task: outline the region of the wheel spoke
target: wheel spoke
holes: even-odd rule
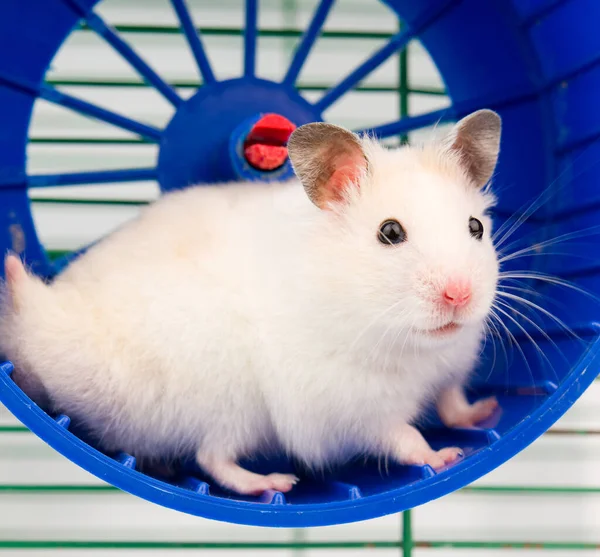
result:
[[[244,76],[255,76],[256,56],[257,26],[258,8],[258,0],[246,0],[245,4],[246,8],[245,17],[244,42]]]
[[[405,30],[398,33],[392,37],[388,43],[360,65],[345,78],[325,94],[314,106],[321,112],[325,110],[387,60],[391,56],[399,50],[405,48],[415,35],[414,31]]]
[[[129,44],[125,41],[110,27],[104,22],[102,18],[92,11],[88,11],[81,4],[81,0],[63,0],[68,4],[77,12],[80,17],[84,19],[89,27],[97,34],[101,37],[150,84],[162,94],[173,106],[177,107],[182,101],[176,91],[159,76],[133,49]]]
[[[536,24],[539,24],[542,20],[550,15],[562,5],[566,3],[566,0],[551,0],[553,1],[547,2],[531,12],[526,17],[522,22],[522,25],[526,27],[530,27]]]
[[[316,40],[319,35],[330,10],[335,0],[321,0],[315,12],[311,22],[298,45],[284,79],[283,83],[287,85],[294,85]]]
[[[372,134],[382,139],[396,135],[403,134],[426,127],[439,123],[450,121],[456,117],[455,112],[451,106],[446,108],[415,116],[406,117],[396,121],[372,128],[368,128],[356,131],[356,133],[367,133]]]
[[[187,39],[188,43],[196,61],[200,73],[205,83],[212,83],[216,81],[215,77],[198,32],[194,24],[187,6],[185,0],[171,0],[172,4],[180,22],[183,31]]]
[[[32,175],[27,178],[27,185],[31,188],[39,188],[61,186],[67,186],[85,184],[101,184],[155,180],[157,176],[157,168],[134,168],[132,169],[104,170],[98,171],[40,175]]]
[[[159,142],[162,134],[160,130],[158,129],[120,115],[78,98],[68,95],[48,86],[42,86],[39,91],[40,97],[48,101],[113,125],[137,134],[153,142]]]
[[[315,108],[322,112],[328,108],[342,96],[385,62],[394,54],[400,50],[406,48],[409,42],[424,31],[449,9],[461,0],[448,0],[441,6],[443,7],[416,24],[411,29],[407,28],[393,35],[387,43],[370,57],[361,64],[340,82],[321,97],[321,99],[314,104]]]
[[[578,138],[565,141],[559,141],[555,151],[556,155],[564,155],[577,149],[581,149],[587,146],[600,140],[600,132],[596,131]]]
[[[0,83],[27,95],[42,98],[49,102],[56,104],[123,129],[137,134],[151,142],[160,142],[162,132],[158,129],[128,118],[73,96],[63,93],[48,85],[37,86],[31,83],[0,74]]]

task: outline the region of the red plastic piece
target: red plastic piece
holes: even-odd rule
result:
[[[286,145],[289,138],[296,126],[286,118],[277,114],[267,114],[260,119],[252,128],[249,133],[244,144],[244,154],[245,158],[250,165],[257,169],[267,171],[276,169],[280,167],[286,162],[288,154]]]

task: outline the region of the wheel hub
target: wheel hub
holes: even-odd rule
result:
[[[275,160],[266,165],[256,164],[259,158],[256,153],[249,155],[247,138],[255,125],[265,114],[274,114],[286,119],[294,126],[322,120],[321,114],[293,89],[274,82],[263,80],[242,78],[202,86],[196,94],[180,106],[165,130],[160,146],[158,161],[158,181],[163,192],[196,184],[258,179],[265,181],[286,179],[291,176],[291,169],[285,152],[285,157],[275,154]]]

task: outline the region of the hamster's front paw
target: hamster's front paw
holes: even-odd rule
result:
[[[498,400],[494,397],[490,397],[477,401],[470,405],[455,410],[452,415],[447,417],[445,421],[448,427],[459,427],[468,428],[477,426],[478,424],[491,417],[499,406]]]
[[[416,450],[403,459],[404,464],[424,466],[423,465],[429,465],[435,470],[439,469],[461,458],[464,454],[460,448],[454,447],[449,447],[436,451],[431,449],[425,450]]]
[[[495,397],[491,397],[479,400],[472,404],[467,400],[461,386],[453,386],[443,391],[437,403],[437,408],[440,418],[445,426],[451,428],[468,428],[475,427],[492,416],[499,407],[498,401]]]

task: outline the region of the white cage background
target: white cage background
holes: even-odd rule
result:
[[[600,383],[596,383],[554,428],[517,457],[469,488],[411,511],[413,550],[401,549],[403,516],[397,515],[350,525],[300,530],[252,528],[209,521],[165,509],[116,490],[104,489],[101,481],[78,468],[21,427],[6,410],[0,410],[0,553],[14,556],[92,555],[96,557],[133,555],[258,555],[319,557],[334,552],[344,555],[412,555],[416,557],[479,557],[502,554],[565,557],[577,554],[600,555],[600,509]],[[35,174],[154,166],[158,147],[138,141],[137,136],[38,100],[33,114],[28,151],[28,173]],[[107,44],[90,31],[78,30],[66,41],[53,62],[47,78],[61,89],[149,124],[163,127],[172,116],[172,107],[140,78]],[[32,194],[32,208],[38,232],[47,249],[60,251],[80,248],[135,216],[139,204],[157,199],[160,191],[154,182],[38,189]],[[96,9],[108,23],[126,29],[125,38],[183,98],[189,97],[200,80],[192,57],[169,0],[103,0]],[[393,13],[378,0],[338,0],[325,23],[324,31],[355,31],[372,37],[319,39],[300,77],[301,86],[333,85],[384,42],[384,35],[396,32],[400,24]],[[326,118],[351,129],[395,120],[401,111],[398,89],[403,59],[395,55],[360,84],[363,91],[351,91],[327,111]],[[214,30],[202,36],[217,78],[237,77],[242,73],[242,36],[224,31],[243,28],[243,0],[187,0],[197,26]],[[411,116],[449,105],[446,96],[424,92],[443,89],[442,81],[426,51],[417,41],[410,43],[406,56],[410,89],[407,108]],[[317,0],[261,0],[259,7],[259,30],[306,29]],[[269,32],[258,39],[257,75],[269,79],[282,78],[298,37],[278,37]],[[81,204],[80,200],[118,201],[127,203]],[[277,545],[273,546],[225,547],[237,543]],[[544,548],[526,545],[534,542],[549,544]],[[306,90],[307,98],[321,93]],[[53,542],[72,542],[70,548]],[[411,139],[427,132],[411,133]]]

